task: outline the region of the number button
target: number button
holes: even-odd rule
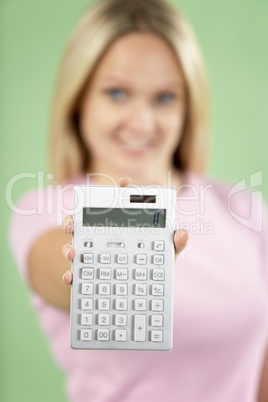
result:
[[[109,325],[110,323],[110,318],[109,314],[99,314],[98,317],[98,325]]]
[[[97,340],[102,341],[109,341],[110,335],[109,329],[98,329],[97,332]]]
[[[80,330],[80,340],[85,341],[91,341],[92,339],[92,330],[90,329],[88,330]]]
[[[111,285],[109,284],[104,284],[100,283],[98,286],[98,294],[103,295],[110,295],[110,289]]]
[[[81,317],[81,325],[92,325],[93,320],[92,315],[93,314],[82,314]]]
[[[106,310],[106,311],[110,310],[110,299],[99,299],[98,302],[98,309],[101,310]]]
[[[93,284],[91,283],[82,283],[81,290],[81,294],[88,295],[92,295],[93,293]]]
[[[127,310],[127,299],[116,299],[115,302],[115,309],[118,310]]]
[[[115,287],[115,294],[117,295],[126,296],[128,293],[128,285],[126,284],[116,284]]]
[[[115,325],[118,326],[126,326],[127,324],[127,315],[125,314],[116,314],[115,317]]]
[[[81,299],[81,309],[84,310],[92,310],[93,308],[93,300],[91,299]]]

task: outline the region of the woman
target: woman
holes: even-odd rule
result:
[[[204,172],[206,159],[207,103],[207,89],[203,66],[194,37],[188,24],[172,7],[162,0],[133,1],[125,0],[103,0],[98,2],[87,12],[74,33],[65,52],[56,89],[51,128],[51,164],[56,186],[40,192],[32,192],[21,201],[20,208],[28,210],[36,208],[38,200],[43,199],[43,213],[29,216],[14,216],[11,229],[14,244],[18,243],[17,258],[35,294],[36,308],[57,360],[68,376],[68,394],[72,401],[167,401],[246,402],[267,399],[267,384],[261,374],[267,340],[268,318],[268,306],[265,276],[267,272],[267,233],[254,233],[233,219],[228,208],[229,186],[209,181],[200,175]],[[70,262],[76,252],[71,245],[72,220],[68,216],[64,221],[65,234],[57,226],[62,216],[70,214],[72,209],[72,185],[77,184],[115,184],[122,176],[130,176],[136,185],[172,185],[178,189],[176,226],[187,228],[192,236],[189,246],[175,262],[174,348],[170,353],[103,351],[74,351],[69,348],[69,307],[70,289],[60,279],[64,274],[64,282],[71,283]],[[251,205],[248,193],[232,199],[230,206],[234,212],[246,212]],[[174,234],[174,242],[177,253],[185,247],[189,235],[183,229]],[[129,178],[120,180],[120,185],[129,185]],[[61,255],[62,246],[66,261]]]

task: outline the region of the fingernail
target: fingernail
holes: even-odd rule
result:
[[[64,230],[65,230],[70,221],[71,220],[66,220],[65,224],[64,225]]]
[[[70,284],[71,282],[71,277],[69,273],[65,273],[62,278],[63,282],[67,284]]]
[[[119,182],[126,181],[128,181],[130,185],[131,182],[132,184],[132,182],[131,178],[126,176],[127,177],[124,177],[120,178]]]
[[[69,231],[73,229],[73,221],[71,220],[67,220],[64,225],[64,231],[67,233],[71,232]],[[70,225],[70,226],[68,229],[67,226]]]
[[[66,247],[63,251],[64,257],[67,259],[69,259],[69,255],[71,250],[73,250],[69,247]]]

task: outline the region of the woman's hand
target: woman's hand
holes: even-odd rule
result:
[[[175,259],[181,251],[186,247],[189,236],[188,232],[184,229],[179,229],[174,232]],[[76,254],[74,247],[69,242],[63,246],[62,252],[64,256],[68,260],[73,260]],[[74,229],[74,222],[72,216],[66,216],[63,221],[63,230],[68,234],[72,234]],[[72,274],[70,270],[67,270],[63,276],[63,281],[67,284],[72,284]],[[123,187],[127,186],[131,184],[131,178],[126,177],[119,179],[119,187]]]

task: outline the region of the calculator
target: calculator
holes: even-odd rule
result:
[[[75,349],[160,350],[166,351],[172,349],[173,329],[173,292],[174,246],[173,239],[175,223],[175,189],[170,187],[149,187],[83,186],[74,186],[74,221],[73,244],[77,254],[72,263],[73,282],[71,288],[71,347]]]

